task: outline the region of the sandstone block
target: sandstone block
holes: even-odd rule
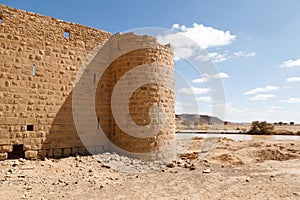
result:
[[[53,152],[53,157],[57,157],[55,158],[59,157],[62,157],[62,149],[54,149]]]
[[[12,145],[3,145],[5,146],[0,146],[0,152],[6,153],[4,152],[11,152],[13,148]]]
[[[63,150],[63,156],[70,156],[72,153],[72,149],[71,148],[67,148]]]
[[[0,153],[0,161],[6,160],[8,156],[8,154],[6,153]]]
[[[43,158],[47,157],[47,150],[39,150],[38,152],[38,156]]]
[[[27,150],[26,152],[25,150],[25,158],[28,159],[32,159],[37,158],[38,154],[38,151]]]

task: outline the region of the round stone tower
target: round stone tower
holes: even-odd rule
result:
[[[171,158],[172,151],[169,146],[174,137],[175,133],[174,82],[174,73],[173,50],[170,45],[162,45],[158,43],[154,37],[142,35],[135,35],[131,33],[111,36],[111,55],[114,59],[101,76],[97,86],[95,98],[95,106],[98,122],[108,139],[116,146],[129,154],[144,158],[148,160]],[[121,51],[124,47],[124,52],[115,57],[114,52]],[[135,48],[125,48],[135,46]]]

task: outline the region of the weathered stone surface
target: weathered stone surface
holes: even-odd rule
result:
[[[28,150],[29,151],[25,151],[25,158],[28,159],[32,159],[37,157],[38,155],[38,151],[34,151]]]
[[[0,161],[7,159],[7,155],[8,157],[7,153],[0,153]]]
[[[0,146],[0,152],[11,152],[12,150],[12,145],[2,145],[4,146]]]

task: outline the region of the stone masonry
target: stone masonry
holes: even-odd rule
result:
[[[78,73],[87,57],[95,48],[109,40],[112,35],[108,32],[32,13],[16,9],[0,4],[0,147],[0,160],[17,157],[25,157],[29,159],[40,157],[57,157],[88,154],[86,147],[82,143],[75,126],[72,111],[72,93]],[[153,37],[143,35],[154,43],[155,48],[145,48],[126,53],[114,61],[105,72],[98,83],[95,98],[95,108],[101,127],[110,141],[119,147],[128,151],[138,153],[143,153],[158,149],[159,147],[167,144],[170,139],[174,137],[175,129],[174,98],[174,92],[159,85],[152,84],[144,85],[135,91],[131,97],[129,106],[130,116],[137,125],[144,126],[150,123],[149,110],[153,103],[157,103],[165,109],[167,116],[168,122],[158,134],[149,138],[136,138],[127,134],[117,126],[111,112],[111,95],[115,85],[126,72],[142,64],[158,63],[168,66],[173,70],[173,49],[168,45],[163,46],[157,43]],[[173,76],[162,76],[164,72],[160,70],[153,76],[164,77],[167,81],[174,82]],[[129,34],[128,38],[134,40],[140,37]]]

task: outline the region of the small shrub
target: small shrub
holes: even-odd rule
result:
[[[240,133],[247,133],[247,129],[245,128],[241,128]]]
[[[189,129],[190,125],[192,125],[192,122],[187,120],[183,120],[185,121],[181,122],[181,124],[187,126]]]
[[[251,124],[251,128],[250,129],[247,133],[251,134],[266,135],[271,135],[275,133],[274,126],[275,125],[270,124],[265,121],[260,121],[262,122],[257,121],[253,121]]]
[[[290,131],[286,130],[276,130],[276,134],[279,135],[294,135],[294,133]]]

